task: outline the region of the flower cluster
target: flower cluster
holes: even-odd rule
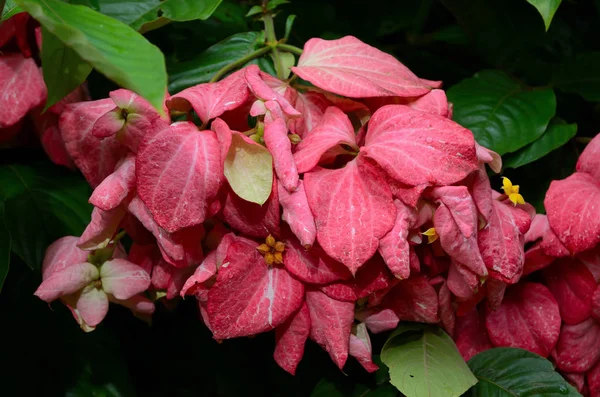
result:
[[[485,298],[493,308],[499,308],[507,285],[515,284],[524,273],[524,240],[535,212],[507,179],[502,193],[492,190],[485,165],[498,172],[502,165],[497,154],[476,144],[472,133],[451,120],[452,109],[439,82],[420,79],[396,59],[349,36],[338,40],[308,40],[290,79],[281,81],[250,65],[217,82],[198,85],[166,98],[163,112],[157,112],[146,100],[127,90],[111,91],[110,98],[67,105],[59,120],[60,132],[69,156],[95,190],[89,200],[95,206],[89,226],[78,240],[71,237],[59,244],[69,250],[68,260],[59,258],[51,247],[47,253],[43,282],[36,294],[48,302],[60,298],[71,307],[81,326],[94,327],[106,313],[106,301],[115,301],[143,314],[150,313],[149,304],[141,292],[148,288],[154,298],[169,299],[187,295],[197,298],[202,319],[218,341],[275,330],[275,361],[287,371],[294,374],[308,337],[322,346],[341,369],[352,355],[370,372],[378,367],[372,362],[369,334],[392,329],[401,321],[440,323],[449,334],[455,334],[456,316],[467,314]],[[85,260],[84,249],[96,256],[113,246],[121,228],[134,240],[126,259],[109,255],[94,263]]]
[[[587,145],[577,164],[577,171],[566,179],[552,182],[545,198],[546,215],[536,215],[525,237],[528,246],[523,274],[528,279],[507,289],[502,303],[494,311],[488,307],[473,308],[466,316],[458,318],[456,328],[456,340],[460,351],[466,359],[483,350],[496,346],[507,346],[523,348],[550,358],[561,372],[582,394],[595,396],[600,394],[600,306],[600,134]]]

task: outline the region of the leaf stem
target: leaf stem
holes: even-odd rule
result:
[[[274,63],[277,75],[280,80],[284,80],[284,73],[283,66],[280,54],[278,48],[279,44],[276,38],[273,17],[270,13],[266,13],[263,17],[264,22],[267,45],[270,48],[273,55]]]
[[[292,45],[286,44],[278,44],[277,47],[278,49],[295,54],[299,56],[302,55],[303,51],[304,50],[300,48]]]
[[[213,83],[217,81],[226,74],[231,71],[242,66],[250,61],[263,55],[270,51],[271,49],[270,47],[266,46],[247,55],[225,66],[216,72],[214,76],[210,79],[209,83]]]

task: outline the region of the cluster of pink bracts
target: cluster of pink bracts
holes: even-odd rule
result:
[[[215,83],[202,84],[167,97],[163,116],[142,98],[127,90],[116,90],[106,99],[61,105],[54,114],[54,131],[67,158],[51,156],[58,164],[75,164],[95,190],[89,200],[95,206],[90,223],[81,237],[63,237],[48,248],[43,266],[43,281],[35,294],[45,301],[62,300],[84,330],[93,330],[106,315],[110,301],[125,306],[144,319],[154,312],[154,300],[193,296],[198,300],[201,318],[217,340],[249,336],[275,329],[275,361],[287,371],[294,374],[308,337],[322,346],[341,369],[350,354],[370,372],[378,368],[372,362],[369,334],[394,329],[400,320],[440,324],[454,338],[465,358],[492,346],[519,346],[546,356],[551,355],[570,378],[583,385],[584,375],[600,357],[596,343],[600,330],[594,319],[599,299],[593,300],[600,260],[590,250],[573,259],[572,254],[593,248],[600,239],[600,190],[598,138],[586,150],[575,175],[552,185],[547,199],[548,221],[533,210],[506,179],[503,194],[491,189],[485,163],[498,173],[502,165],[498,155],[476,144],[472,133],[451,120],[452,109],[439,82],[420,79],[396,59],[351,37],[331,41],[311,39],[293,72],[311,86],[281,81],[250,65]],[[30,64],[28,77],[39,71],[33,62],[19,54],[0,56],[0,86],[22,94],[23,111],[13,114],[0,104],[0,128],[11,127],[42,102],[46,92],[38,75],[36,94],[14,86],[23,68],[11,67],[12,63]],[[240,163],[264,169],[264,151],[269,155],[269,179],[259,182],[271,186],[270,196],[262,203],[249,202],[256,172],[238,169]],[[127,254],[115,239],[123,228],[134,242]],[[523,276],[547,266],[531,282],[518,282]],[[169,115],[186,115],[190,121],[172,121]],[[590,342],[581,348],[572,345],[578,337]],[[597,387],[588,371],[589,389]],[[573,362],[575,352],[589,353]],[[536,242],[526,253],[525,242]],[[582,190],[591,197],[584,204]]]
[[[19,13],[0,24],[0,93],[0,145],[8,145],[18,142],[27,142],[28,138],[19,134],[24,130],[34,130],[48,156],[56,163],[74,169],[74,165],[65,149],[58,127],[58,116],[63,110],[66,103],[79,101],[87,99],[87,94],[82,87],[78,88],[61,101],[50,107],[46,112],[42,112],[46,101],[47,90],[43,79],[42,72],[34,60],[34,56],[38,55],[41,44],[41,30],[35,21],[26,13]]]
[[[466,359],[493,346],[510,346],[523,348],[547,357],[554,362],[558,370],[584,395],[600,396],[600,174],[600,134],[587,145],[580,157],[574,174],[563,180],[552,182],[544,203],[548,215],[536,215],[525,237],[525,243],[530,245],[525,254],[524,276],[531,275],[516,285],[508,288],[501,303],[493,308],[488,299],[487,308],[482,305],[457,319],[455,333],[457,345]]]

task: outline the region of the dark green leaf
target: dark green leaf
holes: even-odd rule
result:
[[[2,288],[10,267],[11,245],[11,237],[10,233],[5,224],[4,217],[4,203],[0,202],[0,293]]]
[[[292,15],[294,14],[290,15],[289,15],[286,20],[285,30],[284,39],[288,39],[290,35],[296,15]]]
[[[8,165],[0,167],[0,195],[4,200],[4,220],[12,238],[12,250],[20,257],[33,269],[40,269],[44,251],[48,245],[56,239],[66,235],[80,235],[90,220],[91,207],[87,202],[90,192],[89,186],[81,177],[44,165],[33,167],[21,165]]]
[[[381,351],[381,359],[389,367],[391,382],[401,392],[408,397],[427,396],[459,396],[473,386],[477,381],[462,358],[451,338],[440,329],[419,324],[401,324],[388,340]]]
[[[16,4],[14,0],[6,0],[3,9],[2,9],[0,21],[3,21],[8,19],[14,15],[24,11]]]
[[[536,396],[555,397],[574,396],[580,396],[570,384],[566,381],[555,371],[551,362],[536,354],[521,349],[511,348],[494,348],[478,354],[469,360],[469,366],[479,381],[465,396],[482,397],[502,397],[517,396],[521,397]]]
[[[169,92],[175,93],[194,85],[208,82],[216,72],[225,66],[255,51],[264,45],[264,37],[262,32],[248,32],[236,34],[212,46],[191,60],[170,65],[169,70],[170,83],[169,84]],[[260,61],[259,65],[264,70],[264,61]]]
[[[324,377],[315,387],[310,396],[311,397],[343,397],[345,395],[338,384]]]
[[[453,119],[473,132],[478,143],[502,155],[519,149],[534,141],[543,134],[556,111],[556,100],[553,90],[549,88],[534,89],[520,85],[503,72],[494,70],[484,70],[450,88],[448,92],[448,100],[454,104],[454,114]]]
[[[41,54],[41,59],[44,66],[42,70],[47,88],[48,92],[45,108],[46,109],[58,102],[85,81],[92,69],[92,67],[79,56],[74,50],[67,46],[47,30],[42,27],[42,32],[43,42]]]
[[[553,81],[557,88],[563,91],[577,93],[587,100],[590,101],[600,102],[600,51],[582,53],[567,61],[559,67],[553,78]]]
[[[556,11],[560,5],[562,0],[526,0],[535,7],[543,18],[546,30],[548,30],[550,26],[552,20]]]
[[[547,129],[541,137],[529,145],[516,152],[507,154],[503,159],[504,168],[517,168],[541,158],[556,149],[567,143],[577,133],[577,124],[567,124],[561,120],[557,120],[550,123]]]
[[[163,12],[163,16],[174,21],[186,21],[199,19],[202,20],[209,18],[223,0],[204,0],[200,1],[196,0],[166,0],[161,3],[161,7]]]
[[[116,19],[126,24],[131,25],[135,23],[135,21],[144,15],[153,11],[156,15],[160,6],[160,0],[71,0],[70,3],[77,5],[85,5],[103,14]]]
[[[55,35],[67,46],[73,49],[80,57],[116,83],[139,94],[148,100],[162,114],[167,78],[163,56],[159,49],[150,43],[141,35],[123,23],[99,13],[85,6],[70,5],[57,0],[45,0],[41,2],[34,0],[17,0],[18,4],[25,9],[48,30]]]

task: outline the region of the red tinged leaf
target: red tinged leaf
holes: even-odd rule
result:
[[[600,397],[600,361],[592,369],[587,372],[586,377],[587,383],[589,388],[589,392],[591,397]]]
[[[333,104],[322,94],[315,92],[306,92],[304,93],[290,90],[287,92],[294,93],[293,97],[290,101],[297,110],[302,114],[302,118],[292,120],[289,124],[290,130],[302,138],[306,137],[320,121],[327,108]]]
[[[318,164],[322,157],[327,151],[340,145],[348,145],[354,150],[358,151],[354,130],[348,116],[339,109],[335,107],[328,107],[317,125],[304,138],[297,146],[294,156],[299,174],[312,170]]]
[[[104,179],[96,188],[90,197],[89,202],[96,207],[106,211],[112,210],[120,205],[135,189],[136,180],[135,179],[135,157],[131,152],[117,164],[115,171]]]
[[[283,253],[283,262],[288,272],[301,281],[312,284],[326,284],[349,278],[351,276],[345,266],[326,255],[324,251],[317,245],[315,245],[308,249],[304,248],[297,240],[293,238],[286,239],[286,247]]]
[[[396,181],[388,177],[388,183],[392,192],[393,197],[400,199],[403,203],[412,208],[416,208],[418,201],[421,197],[422,194],[429,185],[424,184],[416,186],[410,186]]]
[[[94,124],[98,118],[113,108],[114,104],[109,98],[100,100],[76,103],[67,105],[59,118],[59,128],[68,153],[91,186],[95,188],[109,175],[113,173],[117,164],[126,154],[128,150],[113,137],[100,140],[93,136],[91,132]]]
[[[143,141],[136,159],[137,192],[152,214],[157,224],[169,232],[174,232],[182,228],[200,224],[204,221],[210,201],[215,198],[224,180],[223,167],[219,146],[215,133],[211,131],[198,131],[195,125],[189,122],[179,122]]]
[[[227,339],[237,337],[255,335],[272,329],[278,326],[288,319],[302,304],[304,292],[303,285],[291,277],[285,269],[267,266],[264,259],[256,249],[257,245],[252,245],[241,242],[234,242],[229,247],[226,258],[218,273],[216,282],[208,293],[208,303],[207,310],[210,324],[215,339]]]
[[[558,304],[562,321],[566,324],[575,325],[589,318],[592,312],[592,297],[596,288],[596,283],[592,274],[585,266],[578,261],[567,258],[556,262],[550,267],[545,269],[542,274],[544,283],[553,294]]]
[[[106,293],[111,295],[120,300],[126,300],[148,289],[150,285],[151,281],[149,274],[139,266],[124,259],[115,258],[107,261],[102,264],[99,269],[102,283],[102,288]]]
[[[600,181],[586,173],[577,172],[563,180],[552,182],[546,195],[544,202],[550,226],[558,238],[571,253],[575,254],[589,249],[600,243]]]
[[[452,261],[449,268],[447,279],[448,286],[451,292],[458,297],[464,300],[472,298],[477,293],[479,285],[479,277],[468,268],[454,261]]]
[[[261,72],[257,65],[250,65],[244,69],[244,75],[249,88],[256,97],[263,101],[273,101],[277,103],[288,117],[299,117],[301,115],[288,101],[282,94],[276,91],[264,81],[269,78],[274,79],[270,76]],[[281,84],[285,84],[282,81]]]
[[[480,145],[476,142],[475,144],[476,148],[476,154],[479,162],[481,163],[488,164],[492,170],[496,173],[500,172],[502,168],[502,161],[501,156],[497,153],[485,147]]]
[[[600,359],[600,349],[598,348],[600,341],[600,326],[592,317],[585,321],[576,325],[563,325],[561,332],[560,337],[556,346],[555,358],[557,369],[568,372],[585,372],[592,368]]]
[[[303,79],[308,81],[320,88],[333,93],[352,98],[376,97],[381,96],[420,96],[430,91],[431,87],[425,84],[405,66],[392,56],[366,44],[351,35],[335,40],[324,40],[316,38],[311,39],[305,44],[303,53],[299,59],[297,67],[292,67],[292,71]]]
[[[528,275],[536,271],[544,268],[548,266],[553,263],[556,258],[549,256],[545,255],[540,243],[535,244],[525,252],[525,260],[523,268],[523,276]]]
[[[449,118],[449,106],[446,94],[445,94],[444,90],[438,89],[433,89],[428,93],[407,104],[410,107],[419,111],[436,115],[443,117]]]
[[[196,269],[192,275],[185,282],[179,294],[183,297],[186,295],[191,295],[195,294],[197,288],[210,279],[217,273],[217,251],[213,250],[206,256],[204,260]]]
[[[264,238],[271,234],[275,236],[280,236],[280,213],[279,206],[278,185],[277,180],[273,178],[272,190],[270,195],[265,204],[261,205],[247,201],[241,198],[228,187],[222,211],[222,218],[226,222],[233,228],[247,235],[260,238]]]
[[[592,297],[592,316],[597,320],[595,321],[600,321],[600,286],[596,288]]]
[[[343,277],[348,279],[344,281],[339,281],[320,287],[322,291],[332,298],[341,301],[355,302],[357,300],[368,296],[374,292],[387,289],[394,282],[390,274],[382,260],[379,256],[375,256],[364,265],[356,274],[354,278]]]
[[[92,211],[91,221],[90,222],[82,234],[78,242],[78,247],[84,250],[93,250],[105,248],[116,234],[123,219],[126,213],[126,209],[120,206],[111,210],[107,211],[97,208]]]
[[[600,246],[597,246],[596,248],[580,253],[577,257],[590,271],[594,277],[596,283],[600,283]]]
[[[3,54],[0,58],[0,92],[2,92],[0,99],[0,128],[5,128],[15,124],[20,120],[32,109],[44,102],[47,94],[46,89],[41,72],[38,68],[34,60],[30,58],[26,58],[19,54]]]
[[[487,303],[488,307],[492,310],[497,310],[500,306],[504,297],[505,292],[507,287],[507,284],[501,281],[489,278],[486,282],[485,286]]]
[[[597,134],[595,138],[590,141],[587,145],[585,149],[581,154],[577,163],[576,168],[578,172],[584,172],[589,174],[595,178],[596,180],[600,182],[600,134]]]
[[[360,151],[374,160],[393,178],[403,183],[413,186],[422,184],[439,185],[448,185],[459,181],[478,168],[473,134],[456,123],[443,117],[420,112],[403,105],[389,105],[381,108],[371,117],[365,142]]]
[[[331,298],[322,292],[317,290],[306,290],[306,303],[308,307],[310,315],[311,325],[310,337],[323,348],[327,351],[334,362],[342,370],[348,356],[349,344],[349,339],[354,318],[354,303],[350,302],[342,302]]]
[[[518,209],[514,209],[518,213],[513,213],[513,210],[507,205],[494,200],[492,213],[487,225],[483,229],[479,231],[478,241],[481,254],[491,277],[511,284],[517,282],[522,273],[525,260],[524,245],[524,236],[519,229],[519,223],[516,219],[515,215],[523,214],[528,219],[528,215]]]
[[[472,199],[466,186],[446,186],[434,188],[429,195],[439,203],[443,203],[450,211],[450,214],[460,233],[467,238],[474,236],[476,234],[478,227],[477,210],[475,204]]]
[[[484,316],[479,314],[475,308],[463,316],[458,316],[456,319],[456,325],[454,339],[457,347],[464,360],[467,361],[480,352],[490,349],[493,347],[489,339],[485,325],[485,321]]]
[[[75,306],[84,323],[88,326],[93,327],[97,326],[104,318],[108,312],[109,304],[108,298],[105,292],[92,286],[87,286],[78,298]]]
[[[394,276],[400,279],[407,279],[410,275],[410,247],[407,239],[409,231],[416,221],[417,217],[417,211],[408,207],[399,200],[394,200],[396,210],[396,219],[393,228],[380,240],[378,249],[384,261]]]
[[[430,280],[430,284],[437,290],[439,306],[438,309],[438,315],[440,319],[440,323],[443,328],[450,336],[454,336],[454,331],[456,319],[455,312],[452,303],[452,297],[446,281],[443,277],[439,276]]]
[[[561,319],[557,302],[548,289],[543,284],[526,282],[518,284],[507,289],[503,302],[499,309],[494,311],[488,309],[486,317],[486,326],[491,342],[497,347],[505,346],[525,349],[547,358],[554,348],[559,338]]]
[[[59,270],[55,270],[43,281],[35,292],[34,295],[49,303],[63,296],[73,294],[99,278],[99,273],[97,267],[87,262],[83,262],[67,266]]]
[[[356,313],[357,320],[364,322],[369,330],[371,332],[375,334],[391,330],[396,328],[400,320],[393,310],[387,309],[369,308]]]
[[[182,249],[184,253],[183,257],[173,257],[163,248],[164,244],[159,246],[164,259],[173,266],[180,268],[184,268],[201,263],[204,258],[201,242],[205,235],[205,231],[203,225],[194,226],[182,229],[170,235],[170,239],[174,244]]]
[[[492,190],[485,166],[480,165],[477,171],[471,174],[470,193],[476,205],[479,212],[486,222],[490,219],[493,209],[493,205]]]
[[[355,326],[349,340],[349,354],[357,359],[366,371],[370,373],[377,371],[379,367],[372,362],[372,349],[369,335],[365,323],[361,323]]]
[[[86,262],[89,253],[80,249],[77,245],[79,238],[72,236],[66,236],[57,240],[48,247],[45,254],[42,266],[42,277],[45,281],[53,272],[61,270],[68,266]]]
[[[224,79],[218,82],[201,84],[188,88],[174,95],[166,101],[167,109],[184,112],[188,112],[193,109],[204,124],[228,111],[235,109],[244,104],[249,99],[249,91],[244,76],[245,71],[242,69],[230,75]]]
[[[392,229],[396,216],[396,211],[390,191],[379,169],[369,163],[364,157],[360,156],[350,162],[343,168],[334,170],[319,168],[303,176],[309,204],[314,215],[317,229],[317,240],[328,255],[347,266],[353,274],[376,252],[380,239]]]
[[[278,184],[279,202],[282,208],[282,220],[288,224],[291,230],[298,239],[301,245],[307,248],[314,244],[316,237],[316,228],[313,214],[310,209],[304,185],[304,181],[300,180],[296,191],[290,193],[280,184]]]
[[[438,309],[438,297],[435,290],[424,276],[419,275],[406,280],[400,281],[385,297],[383,303],[384,307],[392,309],[401,321],[409,321],[431,323],[435,323],[439,322]]]
[[[292,152],[291,142],[288,137],[286,124],[284,120],[279,118],[269,122],[265,122],[264,136],[263,137],[267,148],[273,157],[273,165],[278,178],[280,182],[288,191],[292,192],[296,190],[299,182],[299,178],[298,173]]]
[[[303,356],[304,352],[305,343],[309,336],[311,328],[310,315],[307,304],[305,302],[298,312],[277,328],[275,334],[276,342],[274,354],[274,359],[280,367],[290,374],[295,375],[296,369]]]

